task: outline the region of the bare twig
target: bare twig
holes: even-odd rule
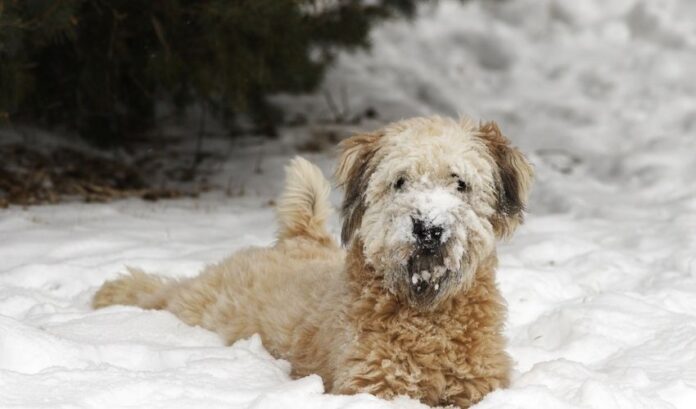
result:
[[[326,89],[323,94],[328,106],[328,107],[332,114],[336,123],[342,123],[344,119],[342,114],[340,110],[336,104],[331,93]]]
[[[201,110],[199,121],[199,127],[194,154],[191,167],[189,171],[192,179],[196,171],[196,169],[202,160],[202,151],[203,139],[205,131],[206,122],[207,104],[203,102]]]

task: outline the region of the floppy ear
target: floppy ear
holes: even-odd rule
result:
[[[378,148],[378,141],[382,134],[376,131],[376,133],[358,134],[346,139],[339,144],[340,154],[339,163],[335,173],[337,184],[344,189],[344,197],[342,207],[342,216],[343,222],[342,226],[341,239],[344,245],[348,244],[361,223],[366,206],[364,195],[375,166],[371,161]]]
[[[485,142],[497,166],[498,172],[496,180],[496,191],[497,197],[496,212],[491,220],[496,234],[500,239],[506,237],[513,233],[517,226],[522,223],[529,192],[534,177],[533,168],[521,152],[510,144],[509,140],[503,136],[496,122],[483,123],[479,128],[478,134]]]

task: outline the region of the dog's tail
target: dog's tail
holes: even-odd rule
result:
[[[326,228],[326,223],[332,211],[329,199],[330,185],[319,168],[301,157],[295,157],[286,168],[286,176],[285,189],[278,202],[277,209],[278,220],[280,226],[278,234],[279,241],[290,238],[301,237],[313,239],[323,244],[330,244],[335,241]]]
[[[120,277],[115,280],[106,282],[98,291],[95,295],[92,301],[92,306],[96,309],[106,307],[112,305],[132,305],[147,309],[164,309],[167,307],[166,302],[166,290],[177,281],[169,279],[154,275],[148,274],[139,269],[127,267],[129,274]]]

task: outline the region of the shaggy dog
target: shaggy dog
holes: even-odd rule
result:
[[[187,323],[216,331],[229,343],[259,332],[266,348],[275,356],[292,362],[294,376],[320,374],[328,391],[341,394],[370,393],[387,399],[403,394],[431,405],[456,405],[465,408],[482,399],[488,392],[507,385],[511,362],[504,349],[505,304],[495,284],[496,241],[511,234],[521,221],[533,171],[523,155],[509,143],[493,122],[478,126],[469,121],[429,117],[400,121],[373,133],[356,135],[340,143],[341,154],[336,176],[345,193],[342,209],[342,249],[325,226],[331,210],[328,198],[330,187],[319,169],[299,157],[288,166],[285,191],[278,203],[279,231],[276,244],[269,248],[250,248],[237,253],[218,264],[207,267],[197,278],[174,280],[151,275],[132,268],[129,275],[104,284],[93,300],[95,309],[119,303],[169,311]]]

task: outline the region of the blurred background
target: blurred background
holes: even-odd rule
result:
[[[491,394],[476,408],[595,409],[694,409],[696,403],[696,0],[0,0],[0,331],[0,407],[46,407],[48,402],[82,408],[129,407],[208,407],[421,408],[416,402],[383,403],[363,395],[348,397],[325,395],[319,377],[290,380],[289,366],[263,353],[259,339],[225,348],[215,335],[181,325],[170,315],[122,308],[96,313],[88,306],[97,287],[130,265],[176,277],[194,276],[203,266],[250,245],[267,246],[275,241],[274,202],[283,184],[283,169],[293,155],[303,155],[330,174],[335,166],[336,143],[348,135],[414,115],[465,115],[480,121],[494,120],[533,163],[536,175],[525,223],[510,241],[499,244],[500,263],[497,278],[509,310],[505,333],[515,366],[511,388]],[[342,194],[336,189],[330,198],[338,206]],[[333,216],[329,227],[338,233],[338,219]]]
[[[56,202],[70,198],[98,201],[133,195],[153,199],[222,190],[231,195],[275,192],[276,187],[259,187],[254,174],[281,171],[280,163],[293,153],[329,152],[345,135],[409,116],[437,114],[498,121],[506,134],[551,174],[570,175],[580,173],[600,183],[615,181],[641,189],[667,178],[690,184],[696,122],[696,55],[696,3],[686,0],[461,0],[208,0],[204,1],[78,0],[0,0],[0,206]],[[564,179],[565,191],[552,189],[537,197],[538,205],[549,211],[568,210],[567,191],[577,188]],[[676,189],[674,184],[658,185],[660,195]]]

